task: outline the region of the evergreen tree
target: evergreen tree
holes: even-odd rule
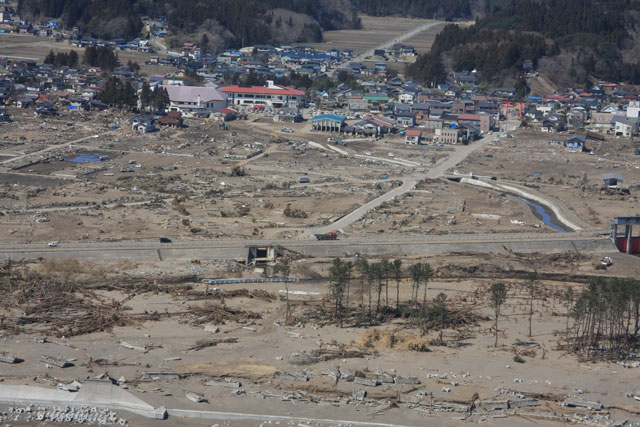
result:
[[[50,51],[45,58],[44,61],[45,64],[54,64],[55,60],[55,55],[52,49]]]
[[[495,319],[495,326],[494,324],[495,332],[495,340],[494,347],[497,347],[498,339],[498,321],[500,314],[501,307],[504,303],[506,301],[507,295],[506,287],[504,283],[499,282],[491,285],[490,292],[490,306],[494,309]]]
[[[69,53],[68,62],[68,66],[73,68],[77,67],[79,59],[78,56],[77,52],[75,50],[71,50]]]
[[[147,81],[144,81],[141,91],[140,96],[140,100],[142,109],[146,111],[151,104],[151,100],[152,94],[150,87]]]

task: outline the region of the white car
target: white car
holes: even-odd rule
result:
[[[57,241],[53,241],[48,243],[48,247],[51,248],[57,247],[59,246],[59,242]]]

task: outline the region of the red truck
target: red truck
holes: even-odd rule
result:
[[[333,232],[328,232],[330,233],[315,234],[316,239],[319,240],[337,240],[337,233]]]

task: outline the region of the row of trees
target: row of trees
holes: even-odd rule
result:
[[[425,333],[435,326],[439,326],[441,342],[442,332],[449,324],[452,313],[448,307],[447,295],[439,293],[433,300],[427,301],[428,283],[434,272],[428,263],[412,264],[407,271],[403,271],[401,260],[373,262],[360,258],[355,263],[335,258],[329,271],[332,308],[337,323],[342,327],[346,316],[351,316],[353,303],[351,283],[356,278],[359,282],[355,297],[359,296],[359,314],[356,318],[358,323],[373,323],[374,318],[387,315],[409,317],[412,325],[418,327]],[[570,351],[616,358],[622,357],[637,350],[640,336],[640,279],[593,278],[582,293],[576,296],[570,286],[560,296],[567,313],[566,328],[566,340]],[[499,321],[503,306],[508,298],[508,286],[501,281],[489,286],[488,301],[494,313],[494,345],[498,346]],[[544,295],[537,272],[530,273],[524,283],[525,298],[528,310],[528,336],[532,336],[532,321],[534,313],[534,301]],[[410,301],[400,302],[400,283],[407,272],[412,284]],[[389,282],[396,282],[395,308],[389,298]],[[287,264],[286,270],[287,278],[290,270]],[[287,302],[287,317],[289,317],[289,306]],[[569,324],[573,318],[573,327]]]
[[[633,279],[603,278],[595,278],[590,282],[585,290],[577,298],[571,309],[571,315],[574,321],[573,330],[567,329],[567,337],[571,349],[576,352],[603,353],[607,356],[618,358],[637,349],[640,329],[640,281]],[[566,304],[571,304],[573,292],[565,296]]]
[[[447,295],[440,293],[431,301],[427,300],[428,282],[435,272],[427,262],[414,264],[404,271],[401,260],[372,262],[360,257],[355,263],[335,258],[329,270],[330,290],[333,314],[341,328],[346,318],[355,319],[356,324],[373,323],[374,319],[383,316],[402,316],[410,319],[412,325],[421,329],[423,333],[435,327],[439,327],[441,340],[443,331],[451,322],[456,313],[448,307]],[[640,279],[593,278],[582,293],[576,296],[570,286],[560,296],[567,313],[565,337],[570,351],[619,358],[637,350],[640,336]],[[528,318],[528,336],[533,337],[532,324],[534,312],[534,301],[545,295],[537,271],[529,274],[523,284]],[[494,313],[494,345],[498,346],[499,321],[503,306],[508,298],[508,286],[501,281],[489,286],[488,302]],[[400,302],[400,283],[407,274],[411,281],[411,296],[409,301]],[[395,297],[389,298],[389,282],[396,282]],[[283,270],[287,278],[291,270],[287,263]],[[291,314],[287,296],[287,320]],[[354,290],[351,285],[353,280],[360,283]],[[354,302],[359,302],[355,312],[352,308]],[[569,325],[573,318],[573,326]]]
[[[153,91],[145,80],[141,89],[139,98],[141,106],[144,111],[152,110],[153,111],[158,111],[166,109],[169,105],[170,101],[168,92],[165,88],[159,87]]]
[[[438,296],[439,304],[435,314],[427,299],[428,282],[435,273],[428,263],[419,263],[411,265],[407,271],[403,271],[402,261],[398,259],[391,261],[384,259],[378,262],[370,262],[363,258],[359,258],[355,263],[335,258],[329,271],[330,281],[330,294],[336,320],[342,326],[346,316],[351,314],[354,298],[352,298],[353,291],[351,284],[354,279],[359,283],[355,290],[355,299],[359,298],[359,311],[358,322],[372,324],[375,318],[388,315],[408,317],[413,325],[420,326],[425,332],[441,312],[447,297]],[[400,298],[400,283],[407,273],[411,279],[412,287],[409,301],[402,302]],[[390,283],[395,283],[395,295],[390,297]]]
[[[103,46],[96,47],[92,46],[86,48],[83,57],[83,63],[90,66],[100,67],[104,70],[111,71],[120,65],[117,53],[113,52],[110,48]]]
[[[60,52],[56,53],[51,49],[45,58],[44,61],[45,64],[51,64],[57,66],[67,66],[73,68],[77,66],[79,62],[79,58],[77,52],[74,50],[70,50],[69,53]]]
[[[105,83],[101,96],[102,101],[112,107],[124,108],[129,110],[137,108],[139,100],[143,111],[161,111],[167,108],[170,102],[168,93],[166,89],[160,87],[153,91],[145,81],[139,95],[129,80],[124,81],[112,76]]]
[[[593,278],[584,290],[576,297],[572,288],[568,287],[561,296],[562,302],[567,311],[565,340],[569,349],[574,352],[585,354],[591,357],[621,358],[638,350],[640,327],[640,281],[636,279],[604,278]],[[489,304],[494,309],[495,319],[494,330],[496,347],[498,342],[498,323],[502,305],[507,301],[507,286],[499,281],[490,287]],[[533,273],[527,279],[524,285],[527,289],[529,306],[529,336],[532,337],[533,300],[540,295],[540,286],[537,274]],[[573,326],[569,325],[573,318]]]
[[[102,101],[112,107],[116,106],[120,108],[126,108],[130,110],[137,107],[137,102],[138,100],[136,92],[130,81],[124,81],[112,76],[105,83],[101,96]]]

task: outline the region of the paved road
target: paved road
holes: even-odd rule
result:
[[[89,136],[65,143],[64,144],[52,145],[42,150],[25,154],[8,159],[0,162],[0,164],[7,164],[15,162],[26,158],[32,156],[39,156],[43,153],[68,147],[74,144],[82,142],[90,139],[97,138],[110,132],[105,132],[103,133]]]
[[[314,234],[325,233],[342,229],[359,220],[367,214],[371,210],[378,207],[383,203],[390,201],[412,190],[419,181],[425,179],[435,179],[440,177],[450,168],[455,166],[464,160],[474,151],[484,146],[494,139],[487,136],[469,145],[463,146],[457,150],[451,155],[424,174],[420,176],[405,179],[401,185],[357,208],[333,223],[329,225],[313,229],[308,233],[308,237],[313,237]]]
[[[163,244],[157,241],[83,242],[62,243],[56,248],[47,248],[46,243],[30,244],[0,244],[0,259],[72,258],[92,262],[130,260],[135,261],[190,260],[194,259],[215,261],[228,260],[246,260],[249,246],[259,246],[278,245],[301,255],[312,257],[350,257],[358,253],[367,256],[430,256],[444,253],[461,252],[502,253],[511,251],[521,253],[560,253],[570,251],[593,253],[615,252],[615,247],[605,234],[584,233],[541,233],[465,234],[453,235],[347,239],[334,241],[294,240],[185,241]]]
[[[126,248],[135,249],[158,249],[201,248],[214,247],[218,248],[279,245],[284,246],[322,246],[331,245],[335,246],[360,244],[365,245],[441,243],[448,242],[492,242],[515,241],[559,241],[586,240],[596,238],[606,238],[609,234],[609,230],[594,230],[596,231],[570,232],[557,232],[543,233],[539,232],[458,234],[394,236],[384,237],[362,237],[342,239],[334,241],[318,241],[314,238],[305,240],[279,239],[250,239],[228,240],[195,240],[175,241],[170,244],[160,244],[157,239],[149,240],[134,240],[87,242],[67,242],[61,241],[59,247],[55,251],[87,249],[85,250],[120,249]],[[0,243],[0,250],[18,250],[41,249],[46,246],[46,242],[25,244],[11,243]]]

